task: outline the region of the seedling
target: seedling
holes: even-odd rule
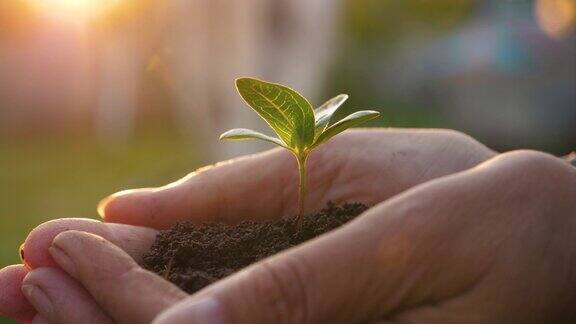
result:
[[[358,111],[330,125],[331,118],[336,111],[347,99],[349,95],[341,94],[329,100],[314,110],[308,100],[294,90],[282,85],[251,78],[240,78],[235,81],[237,90],[246,103],[262,117],[275,132],[278,137],[269,136],[253,130],[241,128],[229,130],[221,135],[219,139],[228,140],[251,140],[256,139],[270,142],[286,149],[293,153],[298,163],[299,175],[299,190],[297,223],[299,228],[302,221],[307,187],[306,182],[306,162],[311,151],[334,136],[349,128],[380,116],[378,111]]]

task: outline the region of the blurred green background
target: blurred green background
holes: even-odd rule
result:
[[[146,130],[143,135],[137,135],[126,149],[119,151],[111,151],[102,147],[92,138],[80,136],[70,137],[53,136],[39,139],[0,143],[0,150],[3,154],[0,164],[0,177],[2,185],[2,213],[0,259],[3,265],[19,262],[18,247],[23,241],[29,231],[42,222],[61,217],[96,217],[96,203],[107,195],[125,188],[155,186],[180,177],[199,165],[192,151],[188,149],[190,144],[168,130]]]
[[[228,146],[217,142],[218,133],[232,127],[265,128],[234,94],[233,78],[246,74],[290,85],[310,97],[315,105],[338,93],[349,93],[351,98],[340,115],[348,109],[379,109],[384,118],[370,126],[455,128],[468,133],[496,149],[532,148],[565,155],[576,148],[576,44],[575,40],[576,0],[503,1],[443,0],[434,1],[324,0],[166,1],[162,2],[121,0],[107,6],[95,0],[17,0],[0,2],[0,267],[19,262],[18,248],[30,230],[40,223],[60,217],[96,217],[95,206],[100,199],[122,189],[164,185],[205,164],[267,148],[249,144]]]

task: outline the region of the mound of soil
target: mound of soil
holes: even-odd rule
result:
[[[210,284],[262,259],[304,242],[338,227],[364,212],[368,207],[360,203],[345,204],[339,206],[329,203],[327,207],[318,213],[306,215],[303,220],[301,230],[297,231],[295,218],[273,220],[267,221],[243,221],[236,225],[216,224],[195,225],[189,222],[182,222],[175,225],[172,229],[160,232],[150,250],[144,257],[144,267],[166,278],[178,286],[183,290],[191,294]]]

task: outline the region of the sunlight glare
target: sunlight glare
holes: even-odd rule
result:
[[[102,15],[106,11],[119,4],[120,0],[28,0],[34,9],[40,14],[47,17],[61,22],[78,23],[83,24],[91,21]]]

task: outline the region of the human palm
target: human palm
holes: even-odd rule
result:
[[[309,211],[321,209],[330,201],[337,203],[354,201],[374,205],[417,184],[442,176],[470,168],[496,154],[470,137],[453,131],[439,130],[355,130],[337,137],[312,153],[308,162],[309,175],[308,180],[309,193],[305,209]],[[296,162],[290,153],[278,148],[267,152],[225,162],[199,170],[176,182],[160,188],[131,190],[118,193],[106,199],[100,204],[99,211],[105,221],[144,226],[158,229],[169,227],[180,220],[232,222],[248,218],[260,219],[274,217],[292,216],[297,212],[298,176]]]
[[[180,220],[233,222],[248,218],[258,219],[295,215],[298,178],[296,164],[289,153],[277,149],[271,151],[223,163],[197,171],[179,181],[160,188],[141,189],[123,192],[105,199],[98,208],[106,223],[77,219],[60,219],[41,225],[30,234],[22,251],[29,268],[36,269],[25,279],[28,283],[40,280],[51,282],[55,285],[51,292],[60,296],[77,296],[58,303],[64,310],[51,312],[56,316],[65,314],[66,321],[81,320],[85,314],[101,314],[101,319],[118,318],[123,316],[104,308],[98,297],[117,291],[114,285],[96,284],[91,290],[89,282],[76,277],[74,281],[61,270],[43,268],[57,266],[48,248],[59,233],[69,230],[78,230],[93,233],[105,238],[129,254],[133,260],[139,261],[154,239],[157,229],[168,228]],[[451,131],[427,130],[356,130],[337,137],[313,153],[309,160],[309,193],[306,206],[307,211],[321,209],[329,200],[338,203],[353,201],[375,205],[411,187],[432,179],[470,168],[493,156],[493,152],[467,136]],[[0,296],[0,311],[23,320],[37,313],[16,290],[28,270],[21,266],[12,266],[1,270],[0,283],[4,288]],[[186,296],[180,292],[159,284],[148,286],[167,290],[172,297],[144,308],[135,320],[149,320],[163,309]],[[103,256],[101,262],[92,266],[92,275],[111,272],[110,260]],[[80,287],[78,279],[90,293]],[[150,290],[150,297],[159,294]]]

